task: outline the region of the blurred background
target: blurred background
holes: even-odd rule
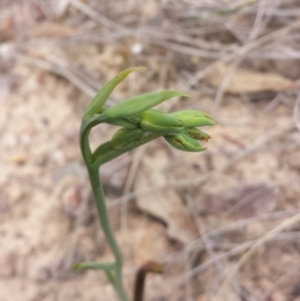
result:
[[[182,109],[194,109],[208,112],[218,121],[218,125],[204,130],[212,136],[204,153],[186,153],[170,148],[163,139],[158,139],[103,166],[101,172],[112,222],[125,257],[124,277],[128,290],[132,291],[136,269],[151,258],[166,266],[163,275],[148,275],[146,286],[146,300],[159,301],[289,301],[300,300],[300,222],[300,99],[299,95],[300,59],[300,4],[298,0],[122,0],[0,0],[0,133],[1,137],[0,208],[0,301],[95,301],[118,300],[102,272],[74,273],[71,266],[78,261],[108,261],[112,256],[99,225],[85,168],[78,145],[78,135],[82,114],[90,100],[106,81],[128,67],[144,65],[148,70],[130,75],[113,93],[108,102],[109,106],[137,94],[165,89],[180,90],[191,94],[191,98],[169,100],[160,108],[169,112]],[[116,130],[113,126],[103,125],[92,132],[91,141],[93,148],[108,140]]]

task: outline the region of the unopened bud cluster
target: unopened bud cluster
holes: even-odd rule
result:
[[[168,114],[162,111],[152,108],[155,106],[172,97],[190,96],[184,93],[175,91],[165,91],[145,94],[126,100],[115,106],[106,109],[104,105],[110,94],[117,84],[124,79],[132,72],[144,68],[132,68],[124,71],[105,85],[101,91],[94,98],[85,113],[84,120],[87,121],[91,118],[99,118],[103,122],[123,127],[115,133],[109,142],[109,146],[114,150],[120,149],[128,146],[132,144],[137,144],[144,139],[152,135],[156,137],[163,136],[169,144],[180,150],[192,152],[199,152],[206,149],[197,141],[204,140],[208,140],[210,136],[196,128],[198,127],[215,125],[216,123],[211,116],[200,111],[192,110],[186,110]]]
[[[111,124],[122,126],[123,127],[114,134],[110,142],[110,146],[114,149],[124,147],[132,143],[136,143],[145,137],[150,134],[159,134],[165,138],[172,146],[180,150],[194,152],[198,152],[206,149],[199,144],[198,140],[203,140],[207,141],[210,137],[209,135],[197,129],[197,127],[214,125],[215,121],[208,115],[202,112],[193,110],[189,110],[168,114],[156,109],[150,109],[130,117],[119,117],[115,119],[110,119],[106,121]]]

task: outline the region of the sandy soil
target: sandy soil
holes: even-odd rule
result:
[[[140,93],[165,89],[183,90],[191,94],[192,98],[171,100],[160,107],[168,112],[190,107],[207,112],[218,121],[218,125],[205,129],[212,137],[205,152],[192,154],[171,149],[162,138],[144,147],[124,155],[101,168],[111,219],[125,258],[124,277],[128,290],[133,291],[134,277],[139,266],[149,260],[161,262],[165,267],[163,275],[148,275],[145,300],[160,301],[220,301],[224,300],[293,301],[300,299],[299,275],[299,223],[289,219],[300,213],[300,180],[299,131],[300,115],[298,91],[299,65],[299,21],[297,0],[270,5],[271,1],[254,2],[243,7],[224,1],[220,4],[213,1],[148,1],[144,4],[137,1],[118,2],[76,1],[64,7],[62,1],[36,2],[10,3],[3,1],[0,12],[0,167],[0,301],[95,301],[118,300],[102,272],[93,271],[78,273],[72,270],[73,264],[80,261],[106,261],[113,259],[98,222],[85,167],[78,147],[78,135],[82,114],[89,101],[102,84],[120,71],[131,66],[145,66],[149,69],[142,73],[133,74],[116,89],[108,103],[110,105]],[[91,144],[93,148],[109,139],[117,128],[104,125],[92,131]],[[270,235],[268,241],[259,240],[284,222],[288,225]],[[129,201],[127,215],[122,211],[123,201]],[[204,76],[208,66],[215,66],[209,76]],[[133,183],[127,183],[130,172],[134,177]],[[132,28],[126,33],[123,27]]]

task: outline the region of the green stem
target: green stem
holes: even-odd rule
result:
[[[79,270],[79,271],[92,269],[97,270],[102,270],[106,271],[115,270],[116,268],[116,264],[114,263],[109,263],[91,262],[80,262],[82,263],[77,263],[74,267],[75,270]]]
[[[109,218],[102,185],[99,173],[99,165],[92,165],[92,154],[90,148],[88,137],[92,127],[102,122],[101,117],[99,118],[92,118],[87,122],[83,122],[81,127],[80,136],[80,145],[83,157],[86,163],[92,188],[101,225],[104,232],[106,238],[115,257],[116,262],[115,263],[116,267],[114,271],[108,272],[107,275],[110,280],[113,284],[115,288],[117,293],[122,301],[130,301],[130,300],[124,288],[122,280],[122,275],[123,259],[122,254],[115,237]]]
[[[90,119],[87,121],[82,121],[81,127],[80,130],[80,146],[83,157],[87,166],[91,165],[92,163],[92,154],[90,149],[89,138],[89,134],[92,128],[93,127],[98,124],[104,121],[105,117],[101,118],[103,116],[99,115]]]
[[[108,213],[102,186],[101,183],[98,167],[92,167],[88,166],[88,170],[92,188],[95,198],[99,219],[106,238],[116,259],[116,270],[114,276],[114,281],[117,292],[122,301],[128,301],[130,300],[123,286],[122,277],[123,257],[115,237],[108,215]]]

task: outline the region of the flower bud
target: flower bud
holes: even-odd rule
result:
[[[184,125],[184,126],[192,128],[193,127],[204,126],[215,125],[216,123],[211,116],[203,112],[194,110],[183,110],[185,111],[174,112],[176,113],[171,113],[170,115],[177,118],[182,121],[183,121]]]
[[[142,129],[141,128],[131,129],[121,128],[123,129],[118,130],[113,136],[110,142],[110,146],[114,149],[118,149],[122,147],[126,146],[132,143],[138,142],[146,132]]]
[[[184,127],[183,122],[176,118],[166,114],[164,112],[157,110],[147,110],[141,114],[141,119],[140,126],[146,131],[156,133],[169,134],[173,134],[178,133],[182,131]]]
[[[203,140],[207,141],[211,138],[210,137],[207,133],[203,132],[196,128],[186,128],[185,127],[184,132],[192,138],[196,140]]]
[[[105,156],[115,150],[110,146],[110,142],[106,142],[102,144],[93,152],[92,157],[93,162],[99,158],[101,156]]]
[[[197,141],[186,134],[182,133],[174,135],[167,135],[163,137],[175,148],[183,151],[194,152],[198,152],[203,151],[207,148],[202,147]]]

